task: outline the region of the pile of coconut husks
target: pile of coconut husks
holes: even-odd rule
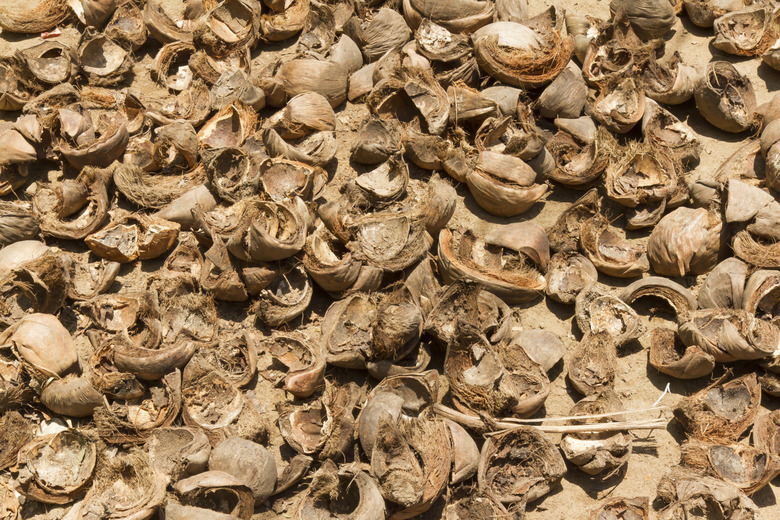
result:
[[[780,20],[780,3],[763,0],[612,0],[609,20],[510,0],[31,0],[0,4],[0,38],[9,52],[0,63],[0,520],[203,519],[533,519],[567,473],[596,486],[625,474],[637,436],[679,429],[679,463],[630,496],[612,496],[561,516],[594,520],[757,520],[762,513],[751,497],[780,473],[780,411],[771,411],[780,396],[780,95],[759,106],[752,81],[735,68],[729,55],[763,60],[766,82],[780,82]],[[618,357],[641,336],[649,337],[648,375],[666,382],[700,378],[700,385],[663,416],[664,402],[636,413],[615,390]],[[693,175],[704,149],[698,134],[674,114],[674,105],[691,106],[699,125],[734,134],[739,149],[709,176]],[[665,49],[678,16],[714,35],[710,49],[722,58],[694,64]],[[529,301],[546,301],[575,317],[575,336],[519,325]],[[566,386],[577,400],[567,415],[548,416],[543,407],[553,385]],[[545,228],[534,217],[549,198],[568,193],[572,202]],[[667,326],[647,329],[647,302],[670,317]],[[494,223],[490,230],[452,218],[458,208]]]

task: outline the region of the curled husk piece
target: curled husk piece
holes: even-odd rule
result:
[[[724,383],[720,380],[691,396],[683,398],[674,409],[674,415],[690,438],[710,442],[732,442],[737,440],[753,423],[761,403],[761,389],[755,374],[749,374]]]
[[[75,429],[68,429],[56,434],[49,434],[36,438],[20,449],[18,457],[20,469],[19,479],[20,491],[29,499],[51,504],[65,504],[83,496],[92,484],[97,462],[97,444],[95,439]]]
[[[645,110],[646,100],[644,91],[636,85],[636,81],[632,78],[627,78],[608,88],[603,89],[593,101],[588,105],[586,112],[595,120],[610,130],[617,133],[627,133],[640,122]]]
[[[679,189],[678,182],[678,175],[672,158],[663,149],[651,148],[646,145],[635,148],[631,147],[625,149],[621,157],[613,162],[607,167],[605,182],[609,198],[628,208],[636,208],[640,206],[653,206],[664,205],[677,195]],[[650,226],[658,222],[650,222]]]
[[[679,317],[679,334],[684,344],[697,346],[714,357],[716,361],[727,362],[744,359],[762,359],[775,355],[780,341],[780,328],[771,322],[758,318],[753,314],[742,310],[720,309],[702,309]]]
[[[711,373],[715,365],[715,358],[695,345],[685,347],[678,339],[676,332],[672,329],[658,327],[652,331],[650,342],[649,363],[660,372],[679,379],[692,379],[702,377]]]
[[[257,112],[239,100],[226,105],[202,126],[198,133],[198,137],[201,147],[206,148],[240,147],[254,131],[257,120]]]
[[[696,25],[700,27],[712,27],[716,19],[730,12],[737,11],[744,8],[749,3],[744,0],[684,0],[683,5],[690,20]]]
[[[561,441],[561,448],[566,458],[587,474],[595,476],[604,473],[602,478],[607,479],[619,471],[627,464],[632,451],[632,443],[630,434],[626,431],[616,431],[618,432],[578,433],[564,435]],[[586,397],[575,404],[569,412],[570,416],[590,415],[619,412],[623,411],[623,406],[615,392],[610,389],[606,389],[600,393]],[[570,419],[569,424],[590,424],[607,423],[620,420],[620,415],[596,419]]]
[[[672,159],[678,161],[683,165],[690,165],[698,163],[700,158],[701,143],[692,129],[667,110],[651,99],[646,102],[645,112],[642,121],[642,133],[646,141],[655,149],[662,147],[669,151]]]
[[[587,99],[587,86],[582,76],[582,70],[571,60],[567,66],[540,95],[536,103],[542,116],[550,119],[559,118],[576,118],[580,116]]]
[[[731,444],[704,444],[696,442],[688,442],[682,446],[681,464],[701,471],[705,474],[718,478],[748,494],[752,494],[759,490],[780,473],[780,463],[775,454],[760,451],[753,447],[737,443]]]
[[[780,242],[773,242],[757,239],[747,230],[741,230],[733,237],[732,247],[736,256],[748,263],[754,266],[762,268],[776,269],[780,268]]]
[[[215,58],[220,59],[227,57],[234,51],[243,47],[253,47],[259,35],[259,23],[260,7],[255,0],[223,0],[201,17],[196,20],[192,28],[192,36],[193,44],[203,49]]]
[[[698,78],[698,73],[695,68],[682,62],[679,52],[675,52],[668,62],[660,63],[653,59],[649,60],[648,65],[642,73],[641,84],[647,97],[659,103],[674,105],[684,103],[693,97],[695,84]]]
[[[509,304],[525,302],[535,299],[546,287],[546,279],[529,260],[528,256],[520,252],[488,243],[486,239],[474,236],[471,231],[455,232],[445,228],[439,233],[439,262],[445,282],[450,283],[461,278],[475,281],[485,286],[486,290],[496,295]]]
[[[599,213],[590,219],[582,222],[581,227],[580,248],[592,262],[599,271],[610,276],[622,278],[629,278],[640,276],[649,269],[649,263],[643,247],[628,242],[616,228],[612,227],[607,219]]]
[[[383,520],[387,517],[385,501],[378,486],[370,475],[353,466],[345,465],[340,469],[331,461],[327,461],[314,473],[311,483],[298,504],[293,515],[294,520],[303,520],[307,518],[329,517],[338,514],[346,520]]]
[[[109,225],[101,230],[86,237],[85,242],[90,249],[97,255],[108,260],[123,263],[131,262],[137,259],[143,260],[155,258],[167,252],[173,245],[178,235],[180,228],[179,224],[154,217],[138,214],[124,218]]]
[[[431,244],[432,239],[425,229],[425,222],[408,214],[388,210],[363,216],[356,220],[352,226],[354,240],[346,245],[352,251],[367,264],[388,272],[396,272],[401,271],[415,264],[425,256]]]
[[[259,347],[261,351],[273,356],[275,366],[283,365],[287,370],[266,370],[261,372],[265,378],[281,385],[284,390],[300,398],[308,397],[324,386],[325,359],[320,350],[320,345],[316,345],[300,334],[285,334],[275,333]],[[276,372],[280,372],[277,376]]]
[[[486,26],[475,32],[472,37],[477,61],[480,67],[494,78],[508,85],[523,88],[537,88],[550,82],[559,75],[569,62],[574,50],[574,41],[572,37],[563,35],[564,17],[554,7],[522,23],[510,22],[496,22]]]
[[[703,309],[712,309],[725,308],[740,309],[743,305],[743,295],[749,267],[740,259],[732,257],[722,261],[713,269],[708,274],[699,290],[698,297],[698,306]]]
[[[82,502],[76,505],[69,513],[69,518],[76,520],[85,520],[100,515],[107,520],[118,520],[150,517],[162,504],[166,494],[166,478],[152,467],[146,454],[141,451],[119,452],[115,457],[101,462],[95,475],[95,483]]]
[[[469,413],[485,412],[495,417],[506,410],[521,417],[530,416],[540,408],[549,393],[550,384],[546,374],[538,364],[531,360],[522,348],[508,341],[492,346],[477,328],[465,322],[459,322],[454,337],[448,348],[444,364],[444,373],[449,379],[455,404]]]
[[[672,520],[680,518],[702,519],[715,517],[719,515],[725,518],[739,518],[747,520],[759,520],[759,510],[753,501],[738,489],[719,479],[703,475],[699,471],[681,466],[675,466],[658,483],[658,497],[661,502],[668,505],[660,512],[659,520]]]
[[[195,48],[190,43],[182,42],[172,42],[162,46],[155,57],[150,70],[152,78],[156,80],[160,85],[175,91],[181,91],[187,89],[191,86],[193,78],[193,72],[188,65],[191,55],[195,52]]]
[[[85,168],[76,180],[41,187],[33,196],[33,208],[39,220],[42,234],[59,238],[79,240],[98,230],[105,220],[109,207],[106,172],[92,168]]]
[[[558,484],[566,472],[566,465],[555,445],[536,428],[525,426],[521,426],[488,438],[482,448],[478,473],[478,485],[480,492],[489,494],[503,503],[530,503],[545,496]]]
[[[28,75],[31,86],[51,86],[67,82],[76,76],[78,70],[71,55],[71,49],[67,46],[54,41],[47,41],[37,45],[17,52],[15,57]]]
[[[568,378],[573,388],[582,394],[587,396],[595,394],[611,386],[615,378],[617,361],[616,346],[609,331],[587,332],[574,351],[570,363],[568,371]]]
[[[723,61],[715,61],[708,64],[703,75],[699,78],[694,89],[694,96],[698,110],[711,124],[727,132],[738,133],[746,130],[755,124],[757,104],[752,84],[749,78],[740,74],[730,63]]]
[[[544,144],[555,162],[555,167],[546,175],[553,180],[573,189],[584,189],[590,186],[602,173],[607,166],[609,157],[609,153],[613,140],[609,132],[601,126],[597,132],[591,118],[586,117],[587,124],[593,127],[595,136],[588,142],[583,142],[580,137],[574,135],[564,130],[558,132]],[[561,119],[556,119],[556,124],[560,123]]]
[[[136,5],[130,2],[126,2],[117,7],[104,30],[107,36],[113,40],[119,43],[129,47],[134,51],[138,50],[146,42],[147,36],[147,27],[144,21],[142,12]]]
[[[268,286],[259,292],[259,297],[253,309],[261,321],[270,327],[277,327],[298,317],[309,307],[313,292],[313,288],[309,278],[302,265],[296,265],[288,263],[283,265],[278,273]]]
[[[374,207],[380,209],[405,196],[409,180],[409,170],[405,161],[398,155],[392,157],[378,166],[358,176],[354,182],[368,202]]]
[[[188,476],[200,473],[206,470],[208,463],[211,447],[205,433],[195,428],[181,427],[164,427],[155,429],[148,438],[145,445],[152,466],[156,471],[170,479],[171,482],[176,482]]]
[[[70,165],[79,170],[89,166],[100,168],[105,168],[123,155],[129,143],[129,137],[126,122],[120,119],[111,118],[96,127],[97,133],[91,132],[92,139],[76,140],[73,145],[67,142],[60,143],[59,150]]]
[[[659,298],[665,300],[669,304],[676,315],[683,315],[689,311],[697,310],[698,302],[688,289],[677,283],[664,277],[649,276],[636,281],[631,284],[621,292],[620,298],[628,304],[631,304],[638,299],[647,296]]]
[[[756,315],[760,311],[770,317],[777,317],[780,313],[780,271],[774,270],[758,270],[751,275],[745,287],[742,308],[750,314]]]
[[[546,230],[549,238],[551,250],[558,252],[578,251],[579,247],[581,226],[595,216],[600,210],[600,199],[596,189],[591,189],[562,212],[554,224]]]
[[[726,14],[714,20],[713,27],[715,34],[714,47],[731,54],[742,56],[758,56],[763,54],[776,43],[780,34],[780,28],[778,24],[776,6],[766,5],[756,5]]]
[[[297,197],[307,201],[317,199],[328,180],[328,173],[320,167],[281,158],[265,159],[260,165],[262,190],[274,201],[281,201]]]
[[[288,61],[282,64],[278,72],[278,76],[282,82],[286,93],[289,98],[310,91],[318,93],[325,97],[334,109],[346,100],[348,77],[346,69],[338,63],[301,58]]]
[[[203,165],[210,185],[219,198],[234,203],[255,195],[260,191],[260,170],[257,159],[254,155],[247,153],[244,149],[233,147],[219,147],[205,153],[203,159]]]
[[[172,174],[156,175],[145,172],[139,168],[127,165],[118,164],[114,167],[113,176],[114,184],[121,193],[129,200],[141,208],[162,209],[192,190],[202,185],[206,179],[206,175],[202,168],[198,168],[176,175]]]
[[[648,257],[655,273],[670,276],[683,276],[687,274],[703,274],[709,271],[716,265],[720,252],[722,239],[721,234],[723,225],[719,215],[715,212],[700,208],[696,209],[681,207],[663,217],[653,230],[647,245]]]
[[[55,413],[71,417],[86,417],[91,416],[94,410],[103,404],[103,396],[91,384],[88,379],[71,374],[62,379],[55,379],[45,384],[40,395],[41,403]]]
[[[38,234],[39,228],[38,219],[34,213],[32,204],[26,202],[2,201],[0,204],[0,245],[4,246],[16,242],[33,239]]]
[[[227,243],[227,248],[235,256],[243,261],[264,262],[283,260],[292,256],[299,252],[305,244],[307,233],[307,208],[300,198],[296,197],[293,201],[277,203],[273,202],[256,202],[247,206],[242,217],[242,221]]]
[[[627,303],[616,297],[606,294],[598,284],[585,287],[577,296],[575,308],[577,325],[584,334],[591,332],[608,332],[617,346],[621,346],[639,337],[645,330],[637,314]]]

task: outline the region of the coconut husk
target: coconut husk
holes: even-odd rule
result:
[[[750,277],[745,287],[743,309],[751,314],[756,314],[760,311],[765,313],[769,317],[773,317],[780,314],[780,272],[776,271],[760,270],[753,273]]]
[[[195,51],[194,47],[191,43],[180,41],[164,44],[157,53],[151,66],[151,76],[160,85],[175,91],[181,91],[189,88],[193,80],[193,71],[188,65],[191,57]]]
[[[574,49],[574,42],[571,37],[563,35],[563,17],[556,9],[553,8],[520,24],[526,33],[529,28],[532,35],[530,41],[502,41],[500,34],[506,32],[508,28],[500,28],[502,24],[515,24],[515,22],[498,22],[485,27],[476,32],[473,37],[475,44],[475,56],[481,68],[496,79],[508,85],[524,88],[535,88],[549,83],[567,66]]]
[[[778,418],[778,413],[774,411],[760,415],[756,419],[752,432],[752,438],[753,444],[758,452],[767,454],[767,456],[776,458],[780,450],[780,439],[777,434],[780,434]]]
[[[702,377],[711,373],[715,365],[715,358],[695,345],[685,347],[678,339],[677,335],[673,329],[659,327],[652,331],[649,359],[649,363],[660,372],[679,379],[692,379]]]
[[[32,90],[39,90],[71,80],[78,74],[78,66],[74,62],[70,47],[54,41],[47,41],[16,52],[15,57],[24,76],[24,80]]]
[[[210,472],[223,472],[232,476],[249,487],[254,500],[258,502],[263,502],[273,494],[277,479],[277,471],[273,455],[264,447],[251,441],[237,437],[231,437],[216,445],[211,452],[209,459],[209,466]],[[182,485],[177,484],[181,490]]]
[[[29,240],[34,238],[38,234],[39,228],[38,220],[34,214],[32,204],[24,202],[8,202],[2,201],[0,204],[0,245],[5,245],[24,240]]]
[[[713,21],[713,27],[715,34],[714,47],[725,52],[741,56],[758,56],[763,54],[774,45],[780,34],[780,30],[777,26],[776,14],[771,7],[758,5],[752,6],[725,14]]]
[[[699,472],[682,466],[674,466],[658,483],[658,496],[661,502],[668,505],[659,516],[660,520],[671,520],[682,517],[701,519],[709,518],[715,515],[727,515],[733,518],[744,518],[750,520],[758,520],[758,507],[746,495],[736,488],[716,478],[703,475]]]
[[[329,131],[316,132],[294,142],[286,142],[278,135],[274,129],[266,129],[262,134],[268,155],[272,157],[281,157],[291,160],[315,166],[323,166],[334,160],[338,147],[335,132]]]
[[[274,360],[272,365],[267,369],[259,371],[262,376],[297,397],[302,398],[308,397],[324,386],[325,360],[318,344],[315,346],[304,334],[284,334],[274,333],[272,337],[260,344],[259,349],[261,353],[270,354]]]
[[[597,283],[586,287],[578,294],[575,302],[576,322],[581,331],[585,334],[592,332],[608,332],[617,346],[621,346],[639,337],[644,332],[644,328],[637,314],[627,303],[616,297],[609,294]]]
[[[221,109],[201,127],[198,133],[198,137],[201,147],[208,148],[239,147],[254,132],[257,119],[257,115],[255,111],[240,101],[234,101]]]
[[[286,94],[290,98],[302,93],[310,91],[316,92],[324,96],[334,108],[339,105],[346,99],[348,73],[340,64],[310,59],[293,59],[282,64],[277,75],[282,80]]]
[[[107,519],[115,520],[150,517],[161,505],[165,497],[166,478],[155,470],[150,464],[148,456],[142,451],[134,450],[128,453],[119,453],[116,457],[101,461],[96,472],[94,485],[87,494],[84,500],[75,506],[68,514],[72,520],[85,520],[96,515],[102,515]]]
[[[33,439],[33,427],[31,423],[16,411],[6,411],[0,418],[0,431],[2,431],[3,443],[0,452],[0,468],[5,469],[16,464],[19,451]]]
[[[613,141],[609,133],[605,130],[599,130],[597,136],[589,143],[580,143],[577,138],[565,131],[559,131],[545,144],[545,148],[549,151],[555,162],[555,168],[547,174],[551,179],[573,189],[584,189],[590,187],[594,181],[600,177],[607,165]]]
[[[510,517],[510,514],[503,505],[489,494],[482,494],[476,493],[472,486],[462,486],[453,490],[452,494],[445,509],[446,518],[454,520],[466,520],[475,516],[477,517],[492,520],[497,520],[501,518]]]
[[[605,331],[587,332],[573,352],[568,371],[568,378],[574,389],[586,396],[595,394],[606,388],[610,388],[615,378],[617,361],[616,346],[609,332]]]
[[[396,272],[401,271],[415,264],[426,255],[432,240],[425,230],[424,223],[408,213],[400,213],[390,209],[359,217],[349,226],[353,241],[348,244],[348,248],[356,253],[367,264],[388,272]]]
[[[240,148],[228,147],[221,147],[205,153],[203,165],[211,187],[221,199],[231,202],[235,202],[259,194],[261,178],[258,158]]]
[[[5,31],[13,33],[30,34],[40,33],[51,30],[64,21],[69,15],[69,10],[67,0],[51,0],[53,1],[42,2],[36,5],[32,9],[28,9],[16,7],[12,8],[5,8],[0,11],[0,27]]]
[[[599,93],[595,99],[590,99],[585,112],[611,131],[622,134],[629,132],[636,124],[640,122],[644,113],[646,101],[644,91],[638,87],[634,79],[629,77],[614,85],[610,85]]]
[[[56,238],[75,239],[81,239],[94,232],[102,225],[106,217],[108,208],[107,175],[106,171],[88,167],[84,169],[75,182],[71,184],[64,183],[39,190],[33,198],[33,208],[39,220],[42,233]]]
[[[126,2],[117,7],[104,29],[105,34],[114,41],[127,46],[134,51],[138,50],[146,42],[147,36],[147,27],[144,20],[142,11],[134,4],[130,2]]]
[[[259,293],[259,298],[253,308],[259,319],[269,327],[277,327],[298,317],[307,309],[311,300],[313,291],[309,278],[302,266],[292,266],[288,264],[281,268],[281,272],[272,280],[267,289],[262,289]]]
[[[695,83],[698,78],[698,73],[695,68],[684,63],[679,53],[675,52],[667,62],[661,63],[652,58],[647,62],[647,66],[642,73],[640,84],[649,98],[657,102],[672,105],[684,103],[693,97]]]
[[[141,396],[125,400],[117,399],[110,403],[106,402],[104,407],[96,409],[94,413],[94,420],[101,438],[105,441],[112,444],[141,444],[158,428],[171,426],[182,406],[181,372],[177,369],[165,376],[159,381],[145,387]]]
[[[758,240],[747,230],[742,230],[735,235],[732,244],[735,255],[751,265],[762,268],[776,269],[780,267],[780,241],[775,243]]]
[[[580,469],[589,475],[596,476],[606,479],[619,472],[628,462],[632,449],[632,443],[630,435],[626,430],[617,432],[579,433],[564,435],[561,441],[561,448],[566,458]],[[569,412],[571,416],[600,414],[620,412],[624,409],[617,395],[610,388],[596,394],[588,396],[576,403]],[[570,420],[568,424],[584,424],[605,423],[624,420],[618,415],[596,419]]]
[[[643,0],[639,2],[630,2],[623,0],[613,0],[610,4],[610,13],[616,16],[619,11],[624,12],[638,36],[645,40],[662,37],[670,30],[677,20],[674,6],[667,0]]]
[[[258,340],[255,334],[247,332],[236,334],[231,337],[220,337],[216,344],[208,344],[200,346],[195,356],[203,359],[207,363],[220,369],[227,380],[238,387],[245,387],[253,381],[257,371],[258,355]]]
[[[698,297],[699,306],[703,309],[731,308],[736,309],[743,308],[743,294],[749,266],[737,258],[731,257],[721,262],[708,274],[699,290]]]
[[[631,208],[635,208],[640,205],[656,204],[670,200],[675,194],[678,189],[678,177],[674,161],[671,156],[658,149],[651,149],[649,145],[628,146],[622,150],[620,156],[606,168],[606,176],[605,181],[608,197],[622,205]]]
[[[153,217],[138,214],[128,216],[112,223],[101,230],[86,237],[85,242],[94,253],[108,260],[124,263],[132,262],[138,259],[142,260],[156,258],[170,249],[177,237],[181,226],[176,223]]]
[[[352,159],[363,164],[377,164],[383,162],[400,151],[401,135],[399,125],[391,120],[372,118],[365,122],[357,134],[351,149]]]
[[[526,426],[520,426],[514,429],[489,437],[482,448],[478,475],[478,485],[481,493],[489,493],[502,503],[530,503],[542,498],[556,486],[566,472],[566,467],[562,457],[555,447],[544,435],[534,428]]]
[[[252,48],[256,44],[260,31],[260,3],[253,0],[231,0],[217,4],[194,22],[192,29],[192,36],[193,42],[197,47],[202,48],[215,58],[220,59],[229,55],[237,49],[244,47]]]
[[[77,55],[81,70],[91,85],[104,86],[114,86],[123,81],[131,71],[134,61],[130,52],[103,33],[98,34],[89,29],[83,34],[79,44]]]
[[[645,112],[642,121],[642,131],[646,141],[652,145],[666,148],[669,152],[673,161],[678,161],[683,165],[692,165],[699,162],[701,143],[690,127],[653,100],[649,100],[646,104]]]
[[[240,260],[252,262],[266,262],[284,260],[299,252],[304,246],[307,234],[306,216],[308,212],[301,198],[279,203],[254,201],[245,206],[241,222],[226,244],[229,251]]]
[[[776,476],[780,473],[780,461],[774,453],[760,451],[753,447],[738,443],[732,444],[704,444],[690,441],[682,446],[681,463],[704,473],[720,479],[749,495],[751,495],[765,486]]]
[[[720,253],[722,224],[720,216],[714,212],[703,209],[678,208],[663,218],[654,229],[647,246],[648,254],[652,267],[657,273],[672,276],[683,276],[687,274],[703,274],[712,269],[716,264]]]
[[[598,213],[594,217],[581,223],[580,248],[600,272],[612,276],[623,278],[630,278],[638,276],[647,271],[649,267],[649,263],[643,247],[631,243],[623,238],[604,216]]]
[[[451,108],[450,113],[450,120],[456,124],[473,122],[478,124],[487,117],[494,117],[500,115],[496,101],[484,96],[478,91],[461,84],[449,85],[447,88],[447,94],[450,101]]]
[[[345,465],[340,469],[332,461],[327,461],[313,474],[312,483],[304,493],[294,512],[294,518],[303,518],[314,515],[330,515],[337,511],[347,520],[363,519],[368,520],[381,520],[387,517],[384,499],[376,483],[368,474],[357,468]]]
[[[588,221],[600,212],[600,199],[596,189],[591,189],[561,213],[557,220],[551,227],[547,229],[547,236],[550,237],[550,246],[552,250],[556,252],[571,251],[579,250],[580,230],[583,224]]]
[[[200,126],[211,114],[208,88],[200,81],[194,81],[190,89],[179,92],[173,99],[167,98],[165,104],[158,100],[150,100],[147,115],[155,123],[161,125],[170,124],[182,120],[189,122],[194,126]]]
[[[715,309],[702,309],[679,317],[679,333],[685,345],[695,345],[712,355],[717,361],[728,362],[743,359],[761,359],[773,356],[780,338],[780,327],[766,320],[762,320],[743,310]]]
[[[178,175],[156,175],[148,173],[137,167],[118,164],[113,168],[113,180],[118,190],[129,200],[141,208],[161,209],[191,190],[202,184],[206,179],[206,173],[202,168],[198,167]]]
[[[626,498],[622,497],[610,497],[602,502],[591,514],[590,520],[607,520],[611,518],[623,518],[627,520],[648,520],[650,508],[649,497]]]
[[[622,291],[620,298],[627,303],[630,304],[642,297],[649,296],[663,299],[669,304],[674,312],[678,316],[697,309],[698,305],[697,301],[688,289],[677,283],[663,277],[650,276],[634,282]]]
[[[446,284],[458,279],[468,279],[483,284],[487,290],[498,296],[508,303],[518,303],[535,299],[546,286],[546,281],[539,271],[527,261],[526,255],[497,246],[483,246],[485,240],[474,236],[470,231],[461,233],[443,229],[439,236],[439,261]],[[476,256],[476,250],[484,248],[485,252],[490,252],[491,259]],[[502,265],[502,269],[495,269],[496,265]]]
[[[741,75],[730,63],[723,61],[716,61],[708,64],[704,74],[698,81],[694,90],[694,94],[697,108],[710,123],[724,131],[738,133],[746,130],[755,124],[756,102],[752,84],[748,78]],[[725,90],[729,89],[730,95],[724,96]]]
[[[64,259],[54,252],[25,263],[4,276],[0,282],[0,292],[3,302],[0,308],[0,326],[9,327],[28,314],[35,313],[56,314],[63,304],[69,290],[70,280],[68,266]]]
[[[92,483],[97,461],[97,448],[95,439],[77,430],[68,429],[56,434],[50,434],[38,437],[20,449],[18,459],[20,470],[18,489],[24,496],[40,502],[52,504],[65,504],[84,496]]]
[[[40,400],[48,409],[57,414],[72,417],[90,417],[95,409],[103,405],[103,395],[95,389],[87,378],[70,374],[61,379],[54,379],[44,384],[40,393]]]
[[[340,299],[354,292],[369,292],[379,290],[382,276],[382,271],[364,264],[359,260],[355,259],[325,228],[318,228],[314,233],[309,235],[304,249],[305,253],[303,260],[304,267],[313,280],[336,299]]]
[[[200,473],[206,470],[211,449],[208,439],[204,433],[196,428],[178,427],[164,427],[153,430],[146,442],[145,447],[148,454],[151,466],[159,473],[168,478],[172,483],[192,475]]]
[[[691,396],[682,399],[674,410],[675,417],[685,429],[687,435],[692,439],[713,442],[735,442],[753,423],[761,401],[761,389],[754,373],[724,383],[720,380]]]

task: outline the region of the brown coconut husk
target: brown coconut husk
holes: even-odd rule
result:
[[[649,354],[649,363],[660,372],[681,379],[691,379],[705,376],[711,373],[715,365],[715,358],[697,346],[690,346],[686,347],[678,340],[676,332],[672,329],[658,327],[652,331],[651,344]]]
[[[2,432],[2,446],[0,449],[0,469],[5,469],[17,463],[17,456],[20,449],[33,439],[33,426],[29,421],[16,411],[7,411],[0,418],[0,432]]]
[[[609,332],[604,331],[586,333],[572,355],[568,373],[569,380],[574,388],[584,395],[592,395],[604,388],[610,387],[614,381],[616,370],[616,346]]]
[[[601,205],[599,196],[596,189],[591,189],[576,201],[569,207],[563,211],[556,221],[551,227],[547,229],[547,234],[550,239],[550,246],[552,250],[556,252],[567,251],[576,251],[579,249],[580,231],[583,224],[588,221],[600,212]]]
[[[113,175],[114,183],[119,191],[129,200],[141,208],[161,209],[180,196],[205,182],[206,174],[202,168],[198,167],[181,175],[155,175],[144,171],[137,167],[127,165],[118,165],[114,168]]]
[[[610,276],[622,278],[630,278],[640,276],[649,269],[649,263],[644,247],[628,242],[617,229],[613,227],[605,217],[597,213],[595,216],[581,224],[580,247],[599,271]]]
[[[732,485],[748,495],[752,495],[766,485],[780,473],[780,460],[775,453],[760,451],[753,447],[739,443],[731,444],[703,444],[696,442],[688,442],[682,446],[681,459],[682,464],[722,480]]]
[[[723,383],[723,378],[693,395],[682,399],[674,410],[675,417],[681,424],[691,439],[714,442],[732,442],[737,440],[753,423],[761,402],[761,388],[754,373]]]
[[[747,230],[742,230],[735,235],[732,244],[735,255],[750,264],[757,267],[773,269],[780,268],[780,242],[769,242],[757,239]]]

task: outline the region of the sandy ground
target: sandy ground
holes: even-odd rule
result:
[[[572,466],[560,486],[544,499],[530,506],[527,520],[585,519],[599,500],[609,496],[654,496],[658,479],[679,460],[679,443],[684,438],[670,411],[680,398],[704,387],[711,382],[709,378],[688,382],[678,381],[658,373],[647,362],[649,332],[620,351],[616,388],[627,410],[652,406],[669,384],[670,392],[660,402],[670,410],[656,413],[670,419],[667,430],[636,433],[633,452],[626,471],[606,481],[593,480]],[[753,82],[759,105],[780,90],[780,74],[755,59],[734,58],[713,48],[711,30],[694,27],[683,14],[667,37],[667,52],[680,51],[685,63],[703,68],[708,61],[726,59]],[[545,199],[525,214],[513,219],[498,218],[486,214],[473,202],[465,186],[458,186],[459,202],[452,224],[472,227],[478,232],[509,222],[533,220],[546,227],[553,223],[562,210],[582,194],[556,185]],[[687,121],[703,142],[702,162],[689,175],[690,179],[712,176],[724,159],[734,152],[750,134],[726,134],[709,125],[697,112],[692,101],[671,110],[680,118]],[[572,351],[581,335],[572,321],[574,308],[543,299],[517,309],[521,325],[526,329],[541,328],[557,333]],[[365,107],[348,103],[337,110],[340,145],[337,163],[330,169],[336,180],[353,176],[348,159],[354,131],[367,113]],[[292,452],[283,443],[276,427],[274,405],[287,397],[262,379],[250,394],[257,406],[267,414],[272,432],[269,443],[278,458],[280,468]],[[566,378],[569,355],[551,372],[552,392],[537,417],[568,415],[569,409],[580,396],[567,385]],[[166,95],[150,78],[148,68],[158,46],[146,46],[138,53],[132,88],[144,90],[153,97]],[[608,0],[561,0],[553,3],[558,7],[605,18],[609,16]],[[762,509],[762,519],[780,518],[780,508],[777,504],[776,491],[780,482],[775,481],[752,497]],[[260,507],[255,519],[287,518],[295,491],[300,491],[305,483],[281,496],[274,506]],[[290,41],[279,45],[260,47],[254,54],[254,66],[259,67],[278,57],[291,54]],[[0,55],[7,56],[17,49],[40,43],[39,38],[0,34]],[[241,307],[222,305],[220,309],[225,327],[240,327],[254,322]],[[658,325],[669,324],[670,315],[660,308],[648,305],[639,308],[648,332]],[[325,299],[319,299],[297,325],[313,329],[326,307]],[[25,518],[59,518],[66,511],[59,507],[26,508]],[[154,265],[145,263],[143,267],[124,269],[119,282],[132,287],[140,270],[148,272]],[[59,41],[73,46],[78,40],[78,30],[65,28]],[[361,383],[368,378],[363,374],[348,374],[334,370],[327,375],[340,380],[348,376]],[[552,5],[550,1],[539,2],[531,0],[530,11],[535,14]],[[626,281],[602,276],[600,281],[611,286],[626,286]],[[777,407],[779,401],[765,396],[763,406],[770,410]],[[702,281],[692,276],[679,282],[693,288]],[[440,507],[435,507],[424,518],[440,518]],[[639,240],[647,239],[646,232],[630,235]],[[719,365],[713,377],[723,374],[723,368]],[[735,366],[736,374],[750,368]],[[261,116],[266,117],[273,113],[267,109]],[[422,179],[426,174],[415,172]]]

